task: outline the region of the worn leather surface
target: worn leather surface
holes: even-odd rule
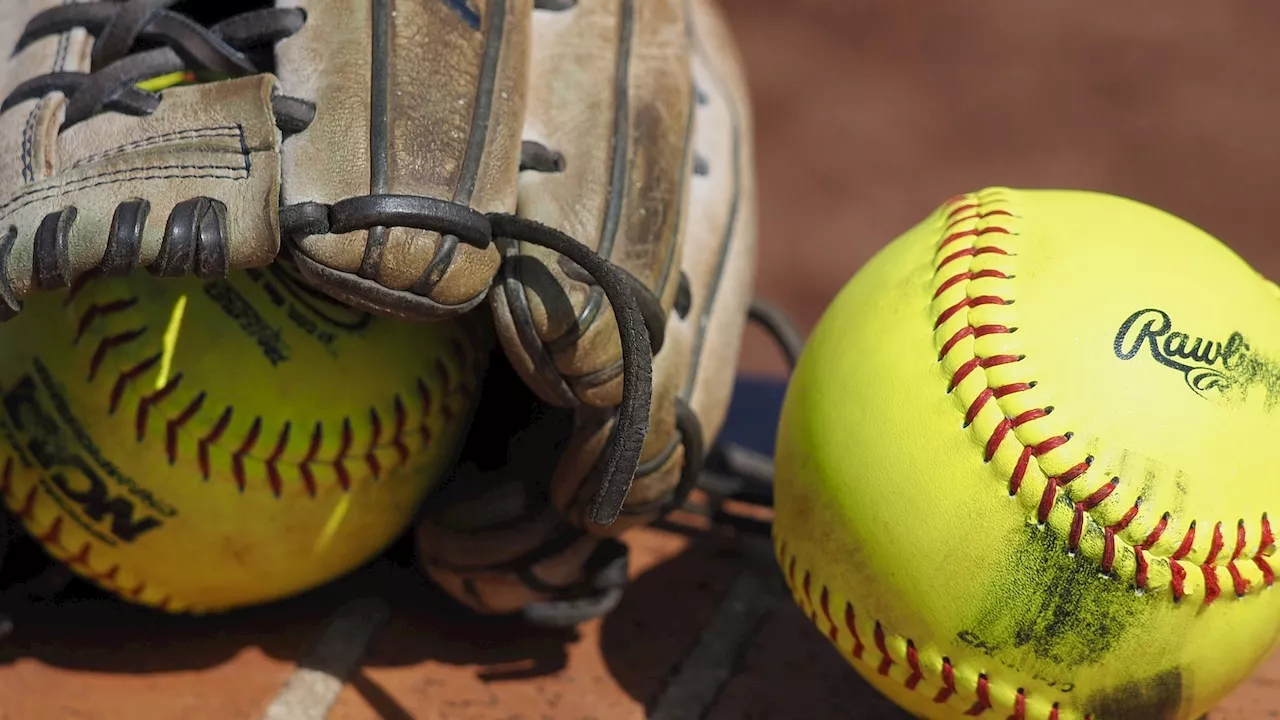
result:
[[[36,232],[47,216],[65,211],[58,247],[52,254],[60,268],[45,290],[66,285],[103,262],[117,209],[126,201],[141,200],[148,205],[137,264],[149,265],[157,259],[172,211],[179,203],[204,196],[232,209],[219,219],[230,268],[263,265],[275,257],[279,246],[277,213],[280,184],[279,140],[269,99],[276,80],[266,74],[209,84],[170,88],[154,113],[141,118],[107,111],[69,128],[62,127],[67,98],[59,91],[21,102],[0,113],[0,316],[15,311],[22,297],[40,289],[33,265]],[[55,0],[22,0],[7,5],[4,23],[0,23],[0,47],[8,58],[0,75],[0,93],[6,96],[25,80],[50,72],[87,72],[93,40],[81,29],[39,39],[13,54],[27,20],[41,10],[61,5]]]
[[[464,4],[437,1],[356,3],[345,0],[297,0],[294,4],[307,12],[308,21],[303,30],[277,45],[278,75],[293,93],[317,102],[316,118],[309,129],[286,140],[282,149],[284,201],[333,203],[368,194],[402,194],[443,199],[484,212],[514,210],[524,103],[529,78],[528,59],[532,0],[489,0],[478,14]],[[322,233],[299,238],[297,251],[332,272],[329,289],[355,305],[416,320],[450,316],[475,306],[485,298],[500,258],[493,244],[478,246],[440,233],[409,227],[377,227],[345,233]],[[426,299],[412,306],[410,295]]]
[[[680,194],[657,204],[677,213],[670,223],[637,226],[678,231],[679,252],[664,287],[662,264],[646,266],[639,258],[661,258],[667,237],[632,229],[634,275],[648,279],[670,308],[662,347],[654,359],[654,395],[641,463],[620,518],[608,527],[593,526],[585,516],[596,487],[593,471],[613,427],[611,407],[579,402],[573,410],[559,408],[529,365],[522,365],[513,330],[500,311],[496,318],[514,374],[528,386],[533,407],[517,433],[492,432],[492,442],[475,446],[458,474],[429,505],[416,534],[422,567],[435,581],[473,609],[487,613],[511,613],[545,600],[562,599],[610,588],[612,540],[630,529],[653,521],[668,508],[685,470],[698,460],[686,451],[715,441],[727,411],[756,270],[756,187],[750,106],[739,55],[718,8],[707,0],[697,0],[670,17],[688,25],[668,27],[661,35],[674,43],[672,64],[687,58],[686,79],[668,79],[669,87],[688,87],[693,104],[686,150],[678,133],[644,151],[661,155],[678,148],[687,161]],[[556,184],[571,181],[556,174],[525,175],[520,198],[534,197],[532,208],[553,207],[567,197],[549,194]],[[539,263],[547,281],[538,291],[554,291],[551,274],[563,268],[530,252],[511,274]],[[590,289],[568,278],[565,286],[583,307],[592,303]],[[643,74],[659,65],[631,67],[632,87],[650,82]],[[618,344],[609,322],[599,320],[591,327]],[[567,15],[549,14],[534,21],[568,25]],[[582,1],[579,11],[617,4]],[[553,51],[537,49],[545,35],[535,33],[535,58]],[[585,363],[611,356],[580,351]],[[505,407],[515,413],[521,406],[512,393]],[[513,294],[493,295],[497,308]],[[596,51],[611,60],[607,43]],[[635,53],[648,56],[658,50],[637,48]],[[587,192],[579,203],[596,203]]]

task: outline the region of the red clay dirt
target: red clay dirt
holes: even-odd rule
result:
[[[723,0],[744,52],[754,93],[761,200],[760,294],[782,304],[807,331],[840,286],[873,252],[952,194],[989,185],[1087,188],[1131,196],[1181,215],[1221,237],[1266,274],[1280,279],[1273,192],[1280,184],[1280,46],[1274,40],[1280,5],[1151,0],[1040,3],[830,0]],[[304,718],[268,710],[298,666],[341,664],[321,636],[330,616],[358,597],[387,596],[389,618],[336,698],[330,717],[342,720],[641,720],[819,720],[903,717],[864,684],[790,603],[780,598],[765,547],[694,516],[631,535],[636,584],[614,615],[566,633],[532,633],[506,621],[476,621],[389,560],[309,595],[271,606],[204,620],[168,618],[96,600],[30,613],[0,649],[0,720],[104,720]],[[1280,717],[1280,662],[1277,655],[1209,716],[1214,720]],[[779,375],[783,361],[762,334],[752,331],[743,353],[744,371]]]

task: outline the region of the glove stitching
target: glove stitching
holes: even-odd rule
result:
[[[165,144],[169,141],[179,141],[216,138],[237,139],[242,145],[246,142],[242,125],[235,124],[192,128],[172,131],[139,139],[98,152],[75,161],[70,167],[73,168],[97,162],[115,155]]]
[[[176,179],[215,179],[241,181],[249,179],[249,171],[241,166],[208,164],[204,165],[167,165],[130,167],[87,176],[59,185],[48,185],[34,188],[14,196],[0,208],[0,220],[5,220],[24,207],[60,194],[82,191],[118,183]],[[128,175],[136,172],[157,171],[149,175]],[[178,171],[202,170],[211,172],[179,172]],[[230,174],[220,174],[211,171],[223,171]]]

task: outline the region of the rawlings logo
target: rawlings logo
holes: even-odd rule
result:
[[[1231,372],[1237,370],[1248,352],[1249,346],[1240,332],[1234,332],[1224,341],[1215,341],[1174,330],[1172,320],[1166,312],[1152,307],[1131,314],[1121,325],[1114,339],[1114,352],[1121,361],[1133,359],[1145,349],[1152,359],[1164,366],[1182,373],[1187,386],[1199,395],[1211,390],[1225,391],[1234,384]]]

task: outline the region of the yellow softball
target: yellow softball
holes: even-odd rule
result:
[[[407,528],[425,495],[445,472],[465,436],[490,339],[469,320],[420,326],[353,311],[306,287],[288,265],[278,264],[213,280],[155,278],[141,271],[125,279],[98,279],[64,291],[32,297],[17,318],[0,326],[0,493],[34,538],[77,573],[128,600],[174,612],[208,613],[285,597],[325,583],[372,559]]]
[[[1179,218],[1132,200],[1089,192],[992,188],[952,199],[883,249],[844,287],[814,330],[788,389],[777,444],[775,543],[779,561],[798,604],[858,672],[893,701],[919,717],[940,719],[972,716],[1026,720],[1177,720],[1201,717],[1276,647],[1280,623],[1275,534],[1280,502],[1280,292],[1225,245]]]

